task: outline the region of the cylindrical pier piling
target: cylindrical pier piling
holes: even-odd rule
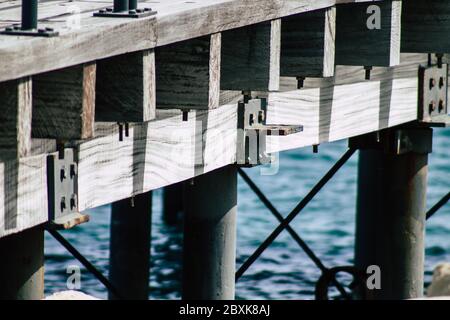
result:
[[[184,252],[183,277],[183,298],[189,300],[217,300],[234,299],[235,289],[236,228],[237,200],[237,166],[228,166],[195,178],[192,183],[186,183],[185,202],[186,206],[185,225]]]
[[[123,299],[132,300],[147,300],[149,292],[150,245],[151,243],[151,220],[152,192],[116,202],[112,204],[111,221],[110,256],[110,261],[109,280]],[[109,292],[109,299],[119,299],[113,293]]]
[[[361,270],[366,270],[368,266],[377,265],[380,269],[381,288],[372,288],[368,292],[368,296],[373,299],[408,299],[422,296],[424,289],[424,249],[426,198],[428,166],[428,154],[431,150],[431,135],[429,129],[415,129],[413,140],[409,138],[398,144],[393,131],[388,134],[383,146],[401,145],[406,140],[409,151],[397,153],[387,152],[385,148],[362,150],[360,154],[357,209],[357,223],[355,253],[355,263]]]
[[[168,225],[176,225],[179,220],[180,215],[184,213],[183,194],[183,188],[184,181],[176,184],[165,187],[163,191],[163,218],[164,222]]]
[[[38,300],[44,298],[44,231],[42,227],[35,227],[35,228],[23,231],[18,234],[12,235],[0,240],[0,300]]]

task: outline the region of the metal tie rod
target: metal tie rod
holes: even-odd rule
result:
[[[239,173],[243,179],[258,197],[269,210],[277,219],[281,224],[283,221],[283,217],[280,213],[267,198],[263,193],[244,171],[240,168],[237,169]],[[314,263],[321,271],[323,273],[330,271],[315,254],[309,247],[305,241],[300,237],[290,225],[285,228],[291,236]],[[350,299],[348,294],[339,282],[335,279],[332,280],[333,284],[344,297]]]
[[[439,210],[445,205],[447,204],[447,203],[450,199],[450,192],[449,192],[437,203],[427,212],[426,217],[427,221],[430,218]]]
[[[46,229],[64,248],[68,251],[90,272],[111,292],[120,299],[123,299],[121,295],[119,294],[117,290],[101,272],[93,265],[74,247],[58,232],[55,230],[50,229]]]
[[[311,190],[306,196],[291,212],[279,225],[260,246],[241,266],[236,273],[236,280],[238,280],[246,271],[273,242],[280,234],[295,218],[307,205],[318,193],[326,184],[352,156],[356,150],[352,148],[352,149],[347,150],[344,154],[336,163],[322,178]]]

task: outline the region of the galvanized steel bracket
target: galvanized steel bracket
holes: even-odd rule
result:
[[[57,229],[68,229],[85,222],[89,221],[89,216],[78,213],[78,168],[74,153],[74,149],[67,148],[58,154],[52,154],[47,157],[47,175],[48,197],[48,209],[49,227]]]
[[[450,125],[450,121],[448,103],[448,64],[437,65],[424,67],[425,66],[420,66],[419,71],[419,95],[418,118],[420,123],[427,126],[446,127]]]
[[[59,32],[55,31],[53,28],[48,27],[44,28],[30,29],[22,29],[20,25],[13,25],[7,27],[2,31],[0,31],[0,34],[4,35],[21,36],[43,37],[54,37],[59,36]]]
[[[140,18],[152,16],[157,14],[157,11],[154,11],[150,8],[137,9],[133,9],[128,11],[122,11],[116,12],[111,8],[107,8],[105,9],[101,9],[93,14],[94,17],[118,18]]]
[[[267,136],[285,136],[303,131],[303,126],[299,125],[266,125],[267,109],[267,100],[264,98],[249,99],[245,97],[244,101],[238,103],[238,125],[237,148],[237,164],[241,166],[248,167],[267,164],[271,163],[271,158],[266,151],[266,140]]]

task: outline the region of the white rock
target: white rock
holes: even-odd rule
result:
[[[435,269],[433,275],[433,279],[431,285],[428,287],[427,294],[428,297],[435,297],[450,296],[450,263],[444,263],[438,265]]]
[[[101,300],[99,299],[94,297],[83,293],[78,291],[68,290],[70,291],[67,291],[57,292],[45,298],[44,300]]]

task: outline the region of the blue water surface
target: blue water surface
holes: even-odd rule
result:
[[[354,156],[335,177],[294,221],[291,225],[304,239],[327,266],[352,265],[355,228],[355,209],[357,156]],[[314,299],[314,284],[320,275],[319,271],[285,231],[248,271],[238,283],[236,292],[238,299]],[[280,159],[280,172],[274,176],[261,176],[258,168],[247,170],[249,174],[281,212],[286,215],[346,150],[347,143],[343,141],[321,146],[319,154],[313,154],[311,148],[306,148],[282,153]],[[181,278],[182,228],[165,226],[161,218],[161,190],[154,191],[150,293],[151,299],[180,299]],[[239,186],[237,265],[241,264],[271,232],[278,222],[240,179]],[[88,211],[92,220],[83,226],[64,232],[64,236],[107,276],[108,272],[110,206],[105,206]],[[435,130],[434,151],[430,158],[428,201],[429,208],[450,190],[450,130]],[[428,222],[426,244],[426,283],[430,281],[434,266],[443,261],[450,262],[450,205],[448,204]],[[67,266],[80,264],[53,239],[46,234],[46,294],[66,289]],[[88,271],[82,268],[81,290],[100,298],[107,298],[106,289]]]

